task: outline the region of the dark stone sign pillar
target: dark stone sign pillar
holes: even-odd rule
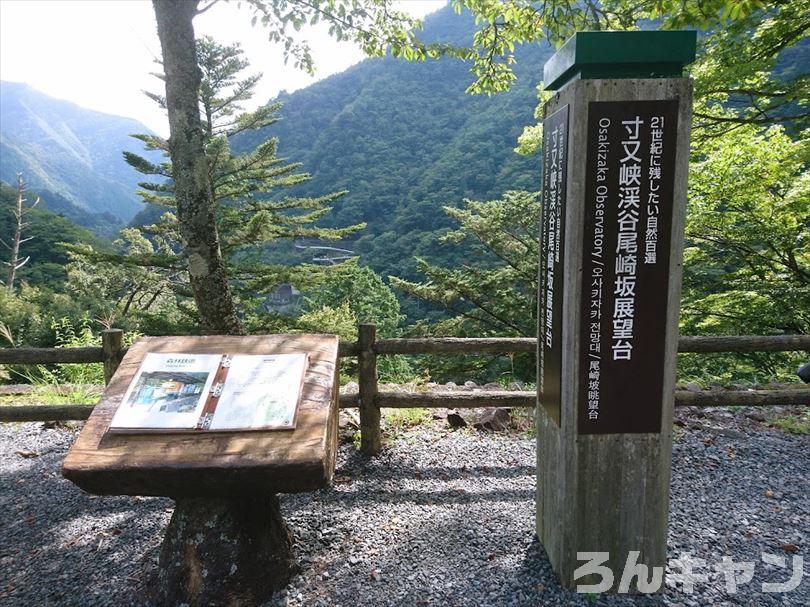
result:
[[[545,65],[546,88],[560,89],[545,107],[543,163],[543,207],[539,271],[538,382],[538,435],[537,533],[563,586],[603,583],[603,589],[618,590],[626,563],[647,565],[650,577],[630,582],[630,589],[655,590],[653,567],[665,569],[673,407],[692,88],[691,79],[681,77],[682,67],[695,58],[695,32],[579,32]],[[598,563],[612,571],[614,580],[576,570],[595,557],[583,553],[603,553]]]

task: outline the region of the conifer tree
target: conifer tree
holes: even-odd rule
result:
[[[199,98],[200,118],[204,134],[207,182],[215,203],[215,223],[219,247],[232,293],[240,312],[240,320],[254,311],[263,295],[283,282],[293,282],[300,288],[305,288],[317,280],[321,268],[311,265],[291,266],[264,262],[268,248],[278,240],[301,238],[340,240],[363,228],[365,224],[339,228],[321,228],[316,222],[331,211],[330,204],[346,192],[337,192],[314,198],[279,196],[278,191],[308,180],[310,175],[300,170],[300,163],[291,163],[277,156],[277,139],[267,140],[251,152],[236,154],[231,150],[229,138],[246,131],[267,127],[277,121],[278,104],[263,106],[254,111],[244,111],[243,104],[251,99],[261,74],[241,76],[248,64],[239,45],[221,45],[208,36],[197,41],[197,61],[202,74]],[[139,194],[146,203],[156,206],[161,216],[153,223],[139,228],[145,236],[162,243],[161,254],[130,254],[127,263],[149,268],[159,273],[176,273],[178,267],[193,272],[194,256],[183,255],[184,239],[178,219],[173,165],[168,158],[169,144],[163,138],[149,134],[133,135],[143,142],[147,151],[159,151],[167,156],[162,162],[124,151],[125,160],[139,172],[155,179],[140,183]],[[182,296],[193,295],[192,285],[184,281],[172,286]],[[165,96],[147,93],[161,107],[166,108]],[[115,256],[96,256],[96,261],[116,261]]]
[[[447,206],[443,210],[459,224],[440,239],[442,243],[466,246],[469,261],[458,267],[445,267],[417,258],[419,269],[426,277],[423,282],[410,281],[395,277],[389,277],[393,286],[408,295],[442,309],[447,317],[427,328],[423,322],[414,331],[457,336],[508,336],[533,337],[536,333],[537,263],[539,248],[537,227],[540,220],[541,206],[538,194],[524,191],[507,191],[500,200],[482,202],[465,199],[463,208]]]

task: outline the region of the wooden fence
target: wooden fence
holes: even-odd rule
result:
[[[536,338],[419,338],[376,339],[376,327],[372,324],[360,324],[357,342],[341,342],[339,350],[339,357],[358,357],[359,393],[340,395],[340,408],[360,408],[361,432],[361,448],[366,453],[378,453],[381,443],[380,409],[418,407],[434,408],[513,407],[535,407],[535,391],[423,391],[415,392],[381,391],[378,384],[377,357],[381,355],[456,354],[535,352]],[[0,348],[0,364],[103,363],[105,382],[109,382],[125,353],[122,330],[103,330],[101,347],[65,348]],[[675,390],[675,406],[741,406],[810,405],[810,388],[773,390],[709,390],[698,392]],[[679,339],[678,351],[691,353],[804,351],[810,353],[810,335],[782,335],[778,336],[684,336]],[[81,420],[89,417],[94,405],[0,405],[0,422]]]

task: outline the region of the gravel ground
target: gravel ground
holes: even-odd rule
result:
[[[785,581],[791,572],[762,562],[762,552],[781,556],[791,568],[794,558],[807,553],[810,527],[810,439],[768,428],[739,414],[716,411],[705,417],[684,417],[676,429],[669,542],[670,560],[688,553],[713,565],[724,555],[755,562],[754,579],[735,593],[727,593],[723,577],[713,572],[690,593],[671,587],[660,597],[584,596],[559,589],[542,549],[533,538],[535,439],[522,436],[444,430],[438,422],[401,433],[380,458],[370,461],[357,455],[350,443],[341,446],[335,486],[327,491],[282,497],[282,507],[294,533],[302,572],[271,604],[312,606],[397,605],[475,606],[632,605],[746,605],[810,605],[810,576],[805,575],[799,587],[788,593],[762,593],[761,583]],[[60,477],[59,466],[77,430],[33,424],[0,424],[0,605],[32,607],[42,605],[109,606],[144,605],[138,598],[155,568],[160,539],[171,512],[171,501],[151,498],[93,498]]]

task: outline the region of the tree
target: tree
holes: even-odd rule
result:
[[[523,191],[505,192],[503,199],[485,202],[466,200],[464,208],[444,207],[444,212],[457,221],[458,227],[440,239],[443,243],[469,246],[468,261],[460,267],[450,268],[435,266],[419,258],[418,263],[427,280],[423,282],[407,281],[391,276],[392,285],[409,295],[426,301],[445,310],[450,317],[438,322],[432,330],[445,335],[496,336],[534,336],[536,332],[536,312],[538,241],[541,204],[537,194]]]
[[[323,20],[330,23],[330,33],[340,39],[354,39],[368,55],[390,54],[410,60],[422,60],[451,56],[471,62],[474,81],[467,90],[474,93],[492,93],[508,89],[514,81],[515,46],[523,44],[534,44],[546,40],[558,46],[577,30],[616,30],[637,29],[641,23],[652,22],[665,29],[700,28],[720,35],[706,44],[729,39],[722,33],[732,26],[739,32],[756,29],[752,44],[736,42],[736,55],[728,55],[732,68],[755,73],[768,66],[775,53],[800,41],[808,28],[808,0],[767,3],[760,0],[620,0],[601,2],[594,0],[551,0],[540,3],[533,0],[451,0],[457,13],[465,9],[472,13],[479,27],[468,45],[425,44],[416,35],[422,23],[392,9],[393,1],[384,0],[245,0],[254,12],[253,23],[260,21],[268,31],[270,42],[283,42],[286,55],[294,59],[297,66],[312,72],[313,64],[308,44],[296,34],[302,25]],[[782,83],[783,93],[769,87],[746,89],[743,94],[751,93],[760,100],[777,99],[778,103],[800,98],[799,93],[806,90],[806,79],[795,78]],[[722,87],[719,93],[734,95],[741,91]]]
[[[204,329],[212,333],[241,333],[243,329],[235,308],[220,247],[219,236],[215,221],[215,202],[208,177],[209,167],[205,151],[204,132],[199,109],[199,96],[201,73],[196,60],[196,48],[192,20],[197,12],[197,1],[154,0],[153,4],[157,19],[158,33],[162,49],[166,88],[166,100],[170,129],[169,149],[172,162],[172,177],[174,182],[179,229],[183,240],[183,254],[187,263],[189,278],[194,298]]]
[[[109,252],[100,251],[87,244],[75,244],[67,246],[71,262],[67,266],[69,290],[76,296],[95,303],[93,310],[111,325],[152,335],[190,331],[195,316],[193,310],[184,295],[188,296],[188,284],[183,267],[171,267],[168,260],[177,258],[173,250],[173,243],[160,235],[145,237],[136,227],[122,230]],[[158,258],[167,262],[158,264]]]
[[[797,0],[792,2],[739,2],[716,17],[694,20],[694,24],[708,29],[700,41],[698,59],[690,70],[695,82],[695,133],[698,142],[746,124],[765,126],[781,123],[790,123],[794,133],[807,128],[810,117],[810,79],[804,69],[785,69],[786,60],[800,66],[808,60],[806,35],[810,24],[810,1]]]
[[[706,139],[692,156],[688,201],[681,323],[682,334],[802,334],[810,331],[810,171],[810,140],[806,134],[793,141],[781,125],[764,129],[751,123]],[[444,309],[449,317],[430,326],[417,325],[416,331],[449,335],[536,335],[536,268],[540,206],[537,195],[512,191],[501,200],[486,202],[466,202],[465,209],[444,208],[460,225],[442,240],[449,243],[476,242],[468,264],[454,269],[419,262],[426,279],[418,282],[392,278],[392,284],[406,293]],[[723,355],[712,360],[683,357],[680,370],[690,377],[709,377],[731,381],[767,373],[776,378],[786,373],[799,359],[781,354]]]
[[[467,337],[496,336],[534,337],[536,333],[538,239],[541,204],[537,193],[522,191],[508,191],[498,200],[484,202],[465,200],[463,209],[447,206],[443,209],[458,225],[440,240],[447,247],[463,247],[465,261],[461,265],[449,267],[417,259],[419,268],[426,278],[421,281],[410,281],[395,277],[390,278],[392,285],[407,295],[442,311],[443,318],[419,321],[409,329],[412,334]],[[476,377],[483,381],[490,381],[495,374],[527,380],[534,378],[534,355],[516,355],[507,357],[478,355],[452,358],[425,357],[433,378]]]
[[[306,331],[336,333],[343,341],[352,342],[358,340],[358,324],[363,323],[375,323],[378,337],[395,337],[401,334],[399,325],[405,317],[400,313],[400,305],[394,292],[371,268],[359,265],[356,258],[345,263],[327,268],[317,286],[305,294],[303,312],[296,322],[296,328]],[[402,356],[388,356],[378,359],[379,374],[381,381],[402,382],[411,380],[415,374],[407,359]],[[341,367],[350,374],[356,370],[354,363],[348,361]]]
[[[67,277],[65,265],[70,261],[64,243],[91,243],[97,248],[104,250],[107,243],[88,230],[75,224],[68,218],[49,210],[53,194],[49,193],[42,196],[26,190],[25,196],[41,198],[42,202],[34,208],[28,206],[23,199],[24,233],[26,241],[21,249],[30,260],[15,273],[14,288],[18,292],[23,281],[33,285],[44,286],[54,290],[61,290]],[[17,229],[17,220],[15,216],[19,194],[17,186],[13,187],[0,180],[0,235],[5,236],[9,242]]]
[[[753,125],[746,125],[702,144],[691,165],[682,318],[683,329],[695,334],[737,334],[745,332],[760,334],[810,333],[810,173],[807,168],[810,157],[810,132],[793,141],[779,125],[762,130]]]
[[[17,173],[17,187],[14,207],[12,211],[14,222],[10,244],[0,237],[0,241],[10,252],[9,261],[3,262],[8,268],[6,286],[9,292],[13,291],[17,271],[30,261],[30,255],[20,260],[20,246],[33,239],[33,236],[24,237],[23,232],[31,224],[25,220],[25,216],[31,212],[40,202],[39,196],[31,205],[26,205],[27,201],[25,197],[25,184],[21,173]]]
[[[220,240],[215,218],[216,202],[208,176],[211,169],[205,153],[205,131],[198,105],[202,76],[197,60],[197,49],[192,21],[195,16],[215,5],[220,0],[212,0],[201,8],[198,0],[153,0],[162,54],[166,88],[165,102],[170,126],[168,148],[172,162],[171,176],[174,183],[178,223],[183,242],[183,254],[186,259],[193,293],[204,328],[213,333],[238,333],[244,330],[237,314],[220,245]],[[280,41],[289,27],[297,30],[307,21],[314,23],[324,16],[331,21],[331,33],[340,38],[347,37],[359,42],[370,53],[379,53],[391,43],[404,50],[414,38],[408,31],[412,22],[401,13],[391,10],[389,0],[369,0],[365,4],[347,0],[315,0],[310,2],[250,0],[249,4],[255,12],[254,22],[260,19],[269,32],[271,41]],[[286,51],[298,57],[302,66],[312,68],[307,45],[293,43],[290,38],[284,38]]]
[[[452,0],[456,10],[468,8],[482,25],[473,37],[473,73],[477,80],[467,89],[473,92],[495,92],[507,89],[514,80],[515,45],[536,43],[546,38],[557,46],[577,30],[620,30],[637,29],[640,24],[652,22],[662,29],[700,28],[703,32],[698,60],[692,71],[696,81],[696,96],[699,101],[695,114],[698,126],[725,126],[744,123],[771,124],[788,118],[805,123],[810,115],[808,104],[809,82],[806,74],[801,71],[790,73],[774,69],[782,52],[801,43],[810,25],[810,2],[803,0],[769,3],[758,0],[641,0],[617,0],[608,2],[561,0],[539,3],[528,0]]]
[[[355,259],[338,266],[331,267],[324,273],[324,277],[315,288],[305,294],[304,320],[325,309],[336,309],[342,306],[352,315],[353,321],[352,325],[353,339],[356,339],[357,323],[375,323],[379,337],[393,337],[398,334],[399,324],[403,319],[398,301],[394,293],[372,269],[366,266],[360,266]],[[309,321],[310,328],[317,329],[317,325]],[[346,339],[351,339],[352,335],[347,335]]]
[[[704,140],[694,154],[691,166],[681,318],[681,332],[688,334],[777,334],[810,332],[810,173],[808,169],[810,142],[806,134],[793,141],[781,125],[763,129],[751,123]],[[683,375],[715,381],[762,381],[763,373],[779,379],[789,379],[802,360],[800,355],[781,353],[756,353],[745,355],[684,355],[679,358],[679,367]]]
[[[492,92],[507,89],[515,77],[510,67],[515,44],[536,42],[547,36],[555,43],[578,29],[634,28],[641,19],[661,19],[663,27],[680,27],[691,24],[721,28],[731,21],[757,14],[765,21],[773,11],[754,0],[739,3],[726,0],[646,0],[642,3],[620,0],[604,5],[592,1],[558,0],[537,4],[529,0],[453,0],[457,10],[467,7],[482,25],[469,48],[419,42],[412,29],[420,23],[393,9],[391,0],[245,0],[253,12],[253,23],[262,22],[272,42],[283,42],[286,56],[294,58],[298,66],[313,70],[309,46],[288,31],[323,20],[329,22],[332,36],[357,42],[368,53],[376,56],[387,51],[407,59],[420,60],[448,55],[473,60],[473,71],[478,80],[468,89],[473,92]],[[200,8],[198,1],[153,0],[166,76],[166,99],[171,135],[169,145],[176,188],[178,217],[195,300],[205,327],[216,332],[242,331],[228,283],[215,222],[215,202],[206,175],[204,132],[197,106],[201,76],[196,60],[193,18],[220,2],[212,0]],[[800,39],[806,27],[793,25],[782,29],[781,44],[789,45]]]
[[[268,325],[268,319],[257,320],[254,311],[259,309],[264,294],[284,282],[294,282],[299,289],[311,285],[323,268],[311,265],[287,265],[266,263],[269,248],[280,239],[312,238],[320,240],[340,240],[362,228],[364,223],[337,229],[317,227],[317,222],[331,210],[330,203],[344,194],[339,192],[311,198],[276,196],[276,191],[304,182],[311,177],[300,170],[300,165],[277,157],[277,139],[266,140],[249,153],[238,155],[231,151],[230,138],[247,131],[264,128],[275,123],[278,104],[262,107],[252,112],[242,112],[242,103],[250,99],[261,74],[241,77],[248,64],[239,45],[221,45],[207,37],[197,41],[197,62],[202,73],[199,103],[207,167],[207,179],[215,206],[214,211],[220,252],[233,298],[241,322],[263,330],[278,328]],[[114,295],[116,301],[137,302],[143,298],[139,286],[154,293],[172,291],[182,298],[194,293],[185,277],[190,265],[181,254],[183,238],[177,214],[177,192],[172,161],[160,162],[126,151],[125,160],[138,171],[157,180],[141,183],[139,193],[160,215],[154,223],[140,227],[141,236],[128,229],[117,254],[100,256],[87,248],[73,248],[76,258],[111,267],[104,275],[124,275],[107,282],[115,293],[127,284],[126,297]],[[143,141],[147,150],[169,154],[167,141],[153,135],[143,134],[135,136]],[[165,96],[147,94],[162,107],[166,107]],[[118,313],[126,317],[129,306],[125,305]],[[147,295],[144,301],[150,304],[154,300]]]
[[[789,124],[793,133],[806,129],[810,118],[810,80],[805,70],[785,68],[791,64],[800,65],[809,59],[806,33],[810,25],[810,1],[765,3],[756,1],[730,2],[724,0],[694,1],[688,2],[642,2],[634,19],[611,17],[591,22],[588,29],[635,29],[643,19],[655,19],[661,28],[697,27],[702,29],[696,62],[687,68],[695,83],[694,117],[692,139],[698,146],[703,139],[715,137],[746,124],[766,126],[774,124]],[[516,152],[533,155],[539,149],[543,131],[539,123],[525,127]],[[550,94],[538,86],[539,101],[535,114],[538,121],[542,118],[542,106]],[[475,83],[482,91],[488,88],[487,80]],[[570,28],[562,28],[559,33],[570,32]],[[523,0],[501,0],[506,3]]]

